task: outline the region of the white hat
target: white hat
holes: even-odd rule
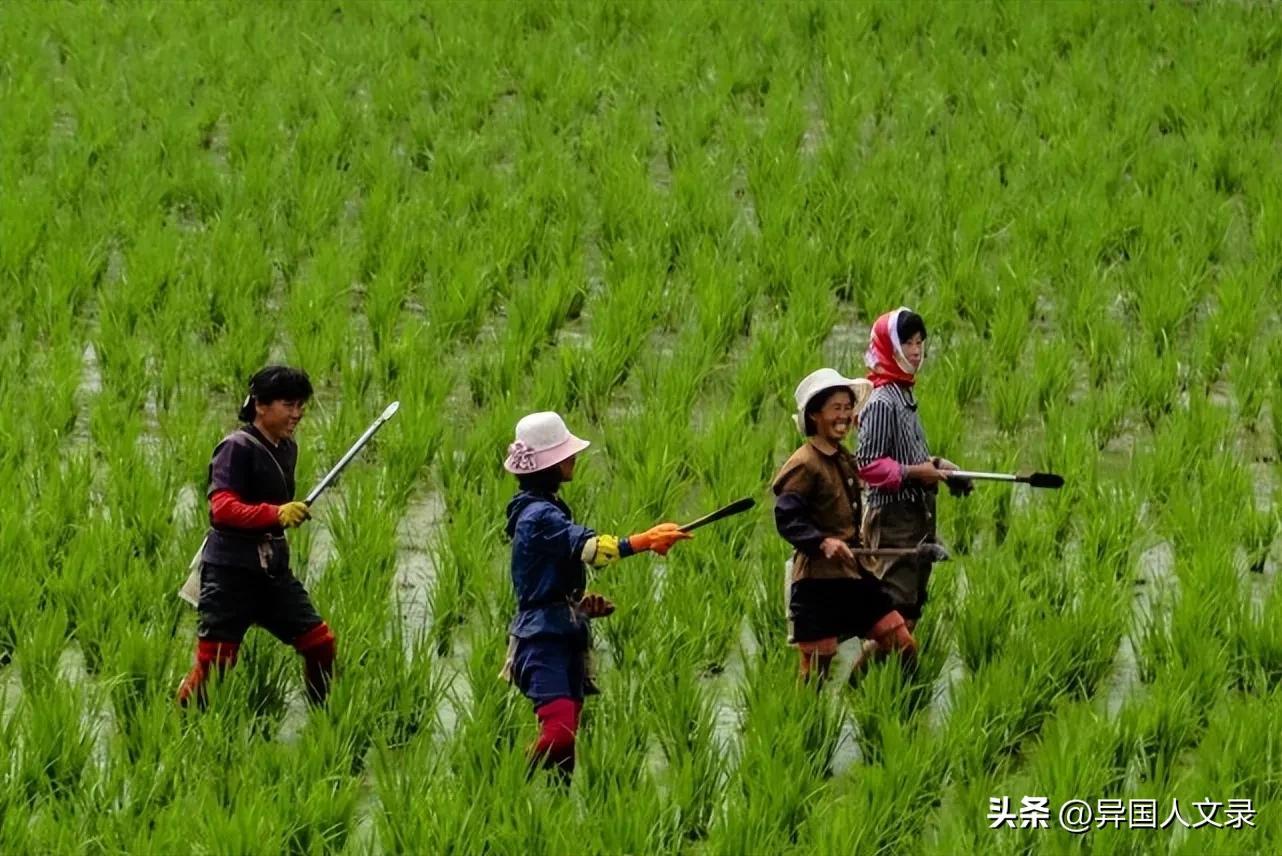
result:
[[[873,390],[872,382],[864,378],[847,378],[831,368],[821,368],[806,376],[798,385],[794,393],[797,409],[795,420],[798,430],[805,434],[805,409],[812,399],[823,391],[836,387],[848,388],[852,395],[856,415],[864,407]]]
[[[516,425],[515,440],[508,448],[508,455],[503,465],[507,471],[518,475],[536,472],[557,464],[586,449],[590,443],[571,434],[563,420],[557,413],[548,411],[530,414],[522,418]]]

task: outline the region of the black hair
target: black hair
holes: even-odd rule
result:
[[[551,495],[557,493],[564,479],[559,464],[550,466],[532,473],[517,475],[518,481],[521,489],[528,492]]]
[[[255,404],[260,403],[266,405],[278,400],[306,402],[313,396],[313,387],[307,374],[303,370],[279,365],[272,365],[261,369],[250,379],[248,395],[238,414],[240,421],[247,423],[253,422],[256,414]]]
[[[835,394],[843,392],[849,395],[853,406],[856,402],[856,397],[850,387],[845,385],[825,388],[811,398],[804,409],[805,436],[814,436],[818,432],[813,416],[825,407],[828,402]]]
[[[915,334],[920,334],[924,340],[927,336],[927,329],[924,321],[920,315],[910,310],[900,313],[897,320],[896,330],[899,343],[907,343]]]

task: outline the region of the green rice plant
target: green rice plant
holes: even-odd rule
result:
[[[22,729],[17,739],[19,747],[15,763],[15,786],[24,792],[28,801],[44,798],[60,798],[76,791],[81,787],[81,780],[92,754],[94,733],[86,719],[96,700],[84,688],[74,687],[62,682],[50,682],[37,686],[27,685],[22,700],[25,709],[18,717]]]
[[[1010,528],[1013,504],[1012,491],[1000,490],[973,494],[967,501],[979,500],[973,503],[982,519],[991,520],[993,545],[1000,546],[1005,542]],[[1001,470],[1014,469],[1012,455],[1007,454],[997,458],[1001,462],[990,468]],[[1012,466],[1004,466],[1005,461],[1012,461]]]
[[[957,847],[966,849],[983,848],[995,853],[1009,854],[1025,852],[1030,848],[1029,842],[1017,833],[991,829],[987,816],[990,809],[990,800],[1005,796],[1010,801],[1012,809],[1018,811],[1018,795],[1027,793],[1019,783],[1022,778],[997,774],[982,774],[948,785],[939,800],[932,819],[921,838],[923,848],[942,849]],[[883,834],[878,837],[891,838],[898,836]]]
[[[176,739],[176,726],[170,704],[170,693],[176,692],[177,682],[176,674],[186,668],[192,656],[185,651],[181,656],[174,650],[171,640],[151,629],[117,628],[113,638],[113,656],[103,671],[111,676],[105,681],[115,715],[116,731],[114,750],[136,763],[142,763],[157,751],[157,737]]]
[[[233,772],[235,791],[219,794],[219,785],[206,776],[194,783],[189,791],[157,813],[157,823],[150,840],[163,844],[176,844],[183,834],[222,842],[248,853],[270,848],[295,852],[342,848],[359,797],[353,784],[336,782],[322,775],[314,762],[299,768],[297,754],[288,747],[259,746],[259,763]],[[284,815],[272,807],[282,801],[295,806],[295,811]]]
[[[1222,828],[1205,824],[1197,829],[1208,842],[1199,844],[1217,849],[1252,848],[1276,835],[1276,823],[1268,819],[1267,812],[1278,803],[1276,766],[1269,763],[1277,754],[1276,741],[1262,716],[1262,706],[1275,696],[1262,696],[1257,698],[1228,698],[1218,707],[1206,738],[1195,754],[1196,761],[1187,767],[1172,790],[1191,823],[1201,822],[1201,811],[1211,814]],[[1228,812],[1229,800],[1249,800],[1254,814],[1249,825],[1238,822],[1241,828],[1235,828]],[[1206,794],[1223,794],[1209,800]],[[1220,802],[1219,806],[1205,804],[1210,801]]]
[[[685,491],[690,477],[691,459],[688,449],[691,438],[684,434],[676,434],[664,429],[669,423],[669,415],[658,411],[647,411],[611,435],[610,450],[617,469],[613,475],[618,481],[628,484],[634,496],[633,513],[644,517],[657,517],[670,514]]]
[[[67,347],[52,349],[44,354],[43,365],[35,372],[43,378],[39,385],[41,408],[30,408],[30,417],[39,420],[52,439],[71,435],[77,422],[76,401],[77,387],[81,379],[83,350],[74,343]],[[70,330],[65,335],[70,336]]]
[[[1088,425],[1089,436],[1098,451],[1110,451],[1110,444],[1120,440],[1124,441],[1134,437],[1134,433],[1127,434],[1129,410],[1124,392],[1117,387],[1111,387],[1093,393],[1083,404]]]
[[[1126,782],[1130,761],[1130,749],[1120,724],[1111,721],[1084,702],[1062,703],[1030,755],[1029,765],[1025,775],[1029,788],[1028,792],[1049,796],[1051,805],[1061,805],[1067,800],[1080,798],[1084,794],[1107,796],[1126,793]]]
[[[1139,345],[1134,345],[1129,363],[1127,388],[1132,402],[1138,408],[1149,428],[1153,429],[1172,412],[1176,405],[1176,396],[1184,386],[1180,374],[1178,361],[1169,349],[1148,350]]]
[[[726,801],[718,812],[710,843],[730,853],[761,846],[777,849],[795,842],[799,825],[813,809],[813,797],[835,751],[841,715],[833,697],[815,693],[814,688],[797,684],[789,663],[750,665],[746,679],[747,693],[743,740],[735,773],[727,785]],[[787,757],[789,774],[781,777],[769,774]]]
[[[1183,754],[1202,740],[1210,704],[1215,696],[1214,681],[1204,681],[1198,672],[1216,656],[1201,657],[1202,662],[1153,685],[1142,704],[1124,705],[1120,714],[1119,726],[1128,746],[1138,783],[1160,788],[1169,785],[1177,773]]]
[[[1004,655],[993,660],[979,679],[963,685],[947,724],[947,733],[968,734],[966,741],[956,740],[958,747],[949,761],[953,774],[959,776],[1006,769],[1018,759],[1028,739],[1037,735],[1046,723],[1056,700],[1070,691],[1054,681],[1055,667],[1038,656],[1055,649],[1033,636],[1027,624],[1017,630],[1016,644]],[[1034,644],[1031,650],[1016,647],[1021,642]],[[1064,650],[1062,656],[1073,657],[1071,650]]]
[[[1033,364],[1036,383],[1036,398],[1038,409],[1045,418],[1062,407],[1081,380],[1075,370],[1074,354],[1070,344],[1061,339],[1054,339],[1049,342],[1038,342],[1034,348]]]
[[[715,716],[709,695],[688,667],[677,673],[650,682],[653,703],[651,728],[663,754],[665,790],[678,819],[680,833],[687,841],[707,838],[718,805],[716,785],[723,777],[725,748],[718,741],[715,732]]]
[[[1282,782],[1275,762],[1279,749],[1275,731],[1269,727],[1268,709],[1277,700],[1276,691],[1253,696],[1225,696],[1217,705],[1204,738],[1196,751],[1203,763],[1191,765],[1185,775],[1181,790],[1194,790],[1199,786],[1210,788],[1205,793],[1246,794],[1257,803],[1275,802],[1279,799]]]
[[[968,446],[968,436],[967,421],[961,407],[946,397],[938,396],[925,396],[919,402],[923,423],[930,426],[928,436],[932,453],[955,460],[963,458]]]
[[[1237,417],[1248,431],[1254,432],[1268,392],[1267,354],[1265,348],[1258,341],[1247,352],[1235,354],[1230,361],[1229,377],[1233,390],[1233,395],[1237,410]]]
[[[0,660],[6,665],[12,660],[14,653],[27,638],[27,633],[40,602],[40,587],[36,579],[26,574],[19,574],[11,581],[8,593],[0,605]],[[24,567],[30,567],[27,553],[7,550],[5,554],[13,557],[16,565],[20,561]],[[7,543],[12,544],[13,540],[6,538]]]
[[[1000,652],[1006,649],[1010,633],[1020,621],[1020,613],[1017,604],[1018,581],[1023,569],[1009,556],[999,561],[987,560],[976,572],[967,574],[968,585],[966,599],[956,619],[955,634],[959,654],[968,671],[974,672],[989,664]]]
[[[1005,287],[997,286],[994,310],[987,333],[989,338],[989,355],[1007,370],[1014,370],[1025,352],[1029,343],[1029,324],[1033,309],[1031,303],[1033,292],[1017,287],[1015,283],[1008,282]]]
[[[1272,589],[1260,609],[1253,611],[1249,619],[1236,621],[1227,628],[1231,666],[1235,684],[1245,692],[1258,694],[1273,692],[1282,678],[1282,640],[1275,620],[1282,603],[1282,598],[1277,589]]]
[[[20,668],[19,673],[23,690],[29,694],[59,683],[58,662],[70,638],[66,609],[59,606],[50,605],[22,617],[22,630],[15,647],[18,655],[14,660]]]
[[[1099,492],[1099,507],[1110,508],[1110,514],[1076,520],[1080,545],[1080,553],[1084,561],[1098,571],[1109,572],[1115,581],[1131,581],[1134,577],[1133,555],[1140,531],[1140,516],[1137,499],[1132,493],[1101,488]]]
[[[978,503],[968,502],[959,502],[952,507],[940,526],[941,537],[952,551],[960,556],[965,556],[973,551],[982,526],[983,515]]]
[[[489,517],[479,503],[472,501],[461,501],[452,511],[453,521],[437,531],[428,547],[436,572],[436,579],[429,596],[429,603],[433,618],[432,632],[439,655],[447,653],[450,649],[455,628],[466,620],[466,616],[477,601],[477,593],[483,581],[477,574],[478,569],[488,566],[495,551],[493,543],[475,540],[470,535],[477,521]]]
[[[1121,322],[1109,317],[1103,317],[1087,327],[1085,340],[1082,344],[1089,370],[1089,378],[1092,388],[1107,388],[1112,380],[1123,375],[1127,368],[1125,356],[1127,349],[1126,329]]]
[[[709,415],[708,420],[692,443],[691,456],[701,490],[701,502],[711,508],[721,504],[734,497],[760,493],[763,485],[773,474],[775,451],[775,438],[771,432],[744,432],[745,419],[742,413],[727,409]],[[753,522],[761,518],[751,516],[730,522],[725,537],[728,542],[738,542],[743,546],[754,527],[740,525],[745,521]],[[731,553],[737,558],[748,558],[741,549]],[[683,508],[686,512],[697,512],[695,508]]]
[[[408,657],[400,655],[404,644],[394,644],[397,640],[373,640],[369,657],[356,659],[353,667],[344,667],[343,680],[337,682],[328,707],[339,712],[340,721],[349,717],[371,720],[366,728],[374,745],[393,749],[405,745],[417,735],[435,733],[438,727],[438,712],[446,690],[445,676],[432,658],[428,640],[421,637],[413,642]],[[399,675],[390,692],[374,693],[372,683],[384,681],[383,675]],[[372,696],[378,697],[378,705],[372,708],[367,700]]]
[[[385,501],[378,493],[374,474],[367,470],[345,474],[344,490],[340,496],[331,497],[332,503],[326,513],[326,523],[333,537],[336,557],[327,567],[318,589],[342,603],[349,597],[359,598],[368,592],[385,590],[396,562],[396,511],[402,510],[394,506],[388,509],[391,513],[375,513],[375,509],[387,508]]]
[[[1279,523],[1277,514],[1271,506],[1266,510],[1248,509],[1243,514],[1243,545],[1247,554],[1247,563],[1250,570],[1255,573],[1264,573],[1266,562],[1278,533]]]
[[[1204,457],[1197,479],[1172,496],[1165,509],[1165,525],[1174,543],[1181,549],[1195,548],[1211,539],[1218,541],[1236,540],[1245,534],[1245,530],[1255,526],[1256,510],[1235,503],[1228,508],[1219,508],[1225,497],[1236,496],[1250,498],[1254,492],[1250,476],[1239,460],[1225,454]],[[1206,532],[1205,521],[1213,514],[1220,520],[1216,531]],[[1222,544],[1226,550],[1232,551],[1230,544]]]
[[[1274,89],[1278,41],[1267,10],[1049,6],[1021,16],[1001,8],[798,4],[735,15],[714,4],[542,7],[345,6],[319,18],[282,5],[248,15],[198,2],[177,16],[160,7],[30,6],[10,10],[1,32],[0,228],[0,391],[12,417],[0,422],[0,551],[7,559],[0,625],[0,849],[15,852],[648,851],[1265,851],[1279,838],[1268,722],[1277,661],[1265,443],[1282,449],[1277,320],[1268,308],[1282,246]],[[969,467],[1054,469],[1070,481],[1057,495],[980,485],[965,503],[941,497],[941,535],[965,562],[937,567],[919,637],[923,659],[912,682],[881,665],[858,688],[798,689],[779,594],[786,547],[763,508],[709,529],[665,558],[639,557],[592,580],[620,609],[596,630],[603,692],[586,707],[573,786],[526,780],[523,749],[537,728],[525,700],[495,679],[513,606],[501,509],[515,487],[499,465],[520,414],[554,407],[595,444],[565,495],[585,523],[623,533],[760,491],[798,439],[789,422],[796,380],[822,363],[860,374],[864,325],[902,303],[922,311],[932,332],[921,407],[932,449]],[[276,359],[304,364],[317,384],[297,476],[308,486],[393,397],[404,410],[291,543],[317,603],[340,636],[340,675],[326,711],[304,711],[295,654],[257,631],[203,716],[176,714],[171,693],[191,660],[192,615],[172,595],[205,524],[204,471],[254,369]],[[983,819],[988,796],[1045,791],[1061,796],[1256,796],[1259,830],[1179,833],[1163,843],[1108,829],[1075,839],[994,832]],[[390,600],[404,538],[433,545],[436,575],[422,639]],[[1098,711],[1130,616],[1140,683],[1111,718]],[[411,528],[424,476],[446,507],[429,532]],[[842,772],[850,732],[861,734],[863,761]]]
[[[473,645],[464,655],[459,680],[453,684],[451,701],[458,713],[455,723],[454,738],[448,747],[453,772],[463,787],[478,787],[492,776],[500,776],[514,765],[523,768],[525,760],[521,752],[523,746],[518,721],[528,727],[533,725],[532,719],[518,720],[518,706],[523,713],[527,708],[523,699],[515,697],[508,685],[497,679],[506,645],[490,643]]]
[[[667,609],[679,616],[683,626],[693,630],[694,639],[684,652],[694,670],[716,673],[722,669],[740,634],[742,614],[736,607],[740,596],[737,589],[738,576],[729,564],[708,556],[704,549],[691,550],[686,558],[674,556],[668,563],[663,589],[658,604],[661,609]],[[730,552],[713,545],[712,553]]]
[[[1276,456],[1282,456],[1282,393],[1275,384],[1270,395],[1270,423],[1274,452]]]
[[[834,788],[816,799],[799,834],[800,844],[827,852],[883,852],[911,846],[920,840],[943,795],[947,765],[947,748],[938,739],[917,728],[889,720],[884,740],[884,759],[881,763],[860,768],[840,789]]]
[[[1164,505],[1173,497],[1191,490],[1187,485],[1188,461],[1198,462],[1198,452],[1221,452],[1220,440],[1223,436],[1223,418],[1204,406],[1192,406],[1187,417],[1168,421],[1154,432],[1146,453],[1138,459],[1138,480],[1154,504]],[[1226,464],[1225,455],[1216,454],[1216,466],[1223,468]],[[1194,481],[1192,489],[1197,489]]]
[[[241,731],[252,738],[267,738],[276,734],[286,713],[289,698],[300,664],[295,653],[259,629],[248,634],[241,648],[236,666],[223,674],[214,676],[208,684],[208,704],[213,714],[205,717],[210,723],[201,722],[196,724],[201,732]]]
[[[905,739],[902,731],[910,721],[928,709],[934,699],[937,682],[944,679],[941,674],[949,656],[952,620],[942,626],[933,613],[927,613],[912,633],[919,643],[918,663],[911,674],[906,673],[896,658],[883,662],[874,662],[859,679],[849,702],[849,708],[858,728],[856,742],[862,762],[869,765],[885,763],[889,743]],[[932,591],[932,597],[937,597],[941,592]]]
[[[442,820],[429,819],[419,810],[424,794],[423,781],[420,777],[407,775],[408,766],[429,773],[428,781],[438,780],[437,771],[440,756],[430,740],[423,740],[415,745],[413,754],[378,755],[376,765],[378,771],[380,811],[376,820],[379,839],[390,849],[405,850],[434,842],[442,845],[480,838],[485,818],[475,808],[473,801],[459,789],[433,788],[433,794]]]
[[[576,778],[581,776],[586,783],[580,792],[586,798],[582,814],[597,821],[574,825],[559,835],[565,851],[572,851],[576,846],[591,852],[623,852],[649,848],[670,849],[682,846],[679,816],[653,776],[640,772],[617,785],[606,787],[595,786],[593,775],[597,769],[611,767],[618,763],[617,755],[595,761],[603,737],[598,730],[591,741],[580,747],[580,767],[576,769]]]

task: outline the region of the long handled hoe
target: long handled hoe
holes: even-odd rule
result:
[[[1037,472],[1024,472],[1012,474],[957,470],[946,471],[948,479],[965,480],[986,480],[1028,484],[1033,488],[1060,489],[1064,484],[1064,479],[1060,474]]]

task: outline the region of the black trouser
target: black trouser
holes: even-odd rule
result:
[[[866,638],[873,625],[894,608],[877,580],[871,577],[859,578],[805,579],[791,583],[789,603],[790,643],[813,642],[834,637],[842,641],[856,636]]]
[[[302,584],[288,568],[272,576],[259,567],[245,567],[202,563],[198,612],[198,638],[239,643],[251,625],[261,626],[281,641],[290,644],[323,621]]]

